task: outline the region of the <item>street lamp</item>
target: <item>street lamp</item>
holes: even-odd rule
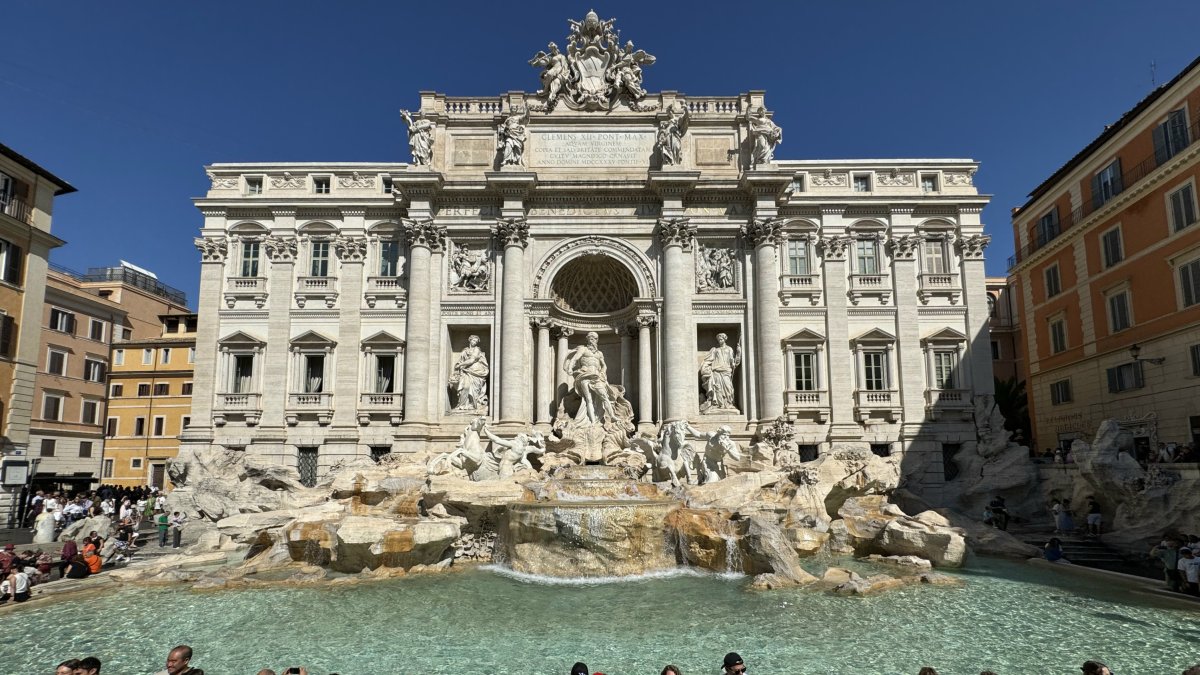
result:
[[[1151,358],[1140,358],[1141,349],[1140,346],[1135,343],[1129,349],[1130,355],[1134,362],[1147,362],[1156,365],[1162,365],[1165,361],[1165,357]]]

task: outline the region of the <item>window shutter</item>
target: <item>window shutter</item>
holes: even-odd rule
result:
[[[74,314],[67,314],[67,328],[66,332],[71,334],[75,334],[76,323]]]
[[[1143,371],[1143,365],[1140,361],[1133,364],[1133,372],[1134,388],[1140,388],[1144,386]]]
[[[1156,127],[1153,132],[1153,141],[1156,165],[1160,165],[1166,162],[1170,155],[1167,145],[1167,138],[1166,125],[1165,123]]]
[[[1186,121],[1186,116],[1183,110],[1177,110],[1171,114],[1168,121],[1171,126],[1170,130],[1171,152],[1172,156],[1182,150],[1189,144],[1188,131]]]
[[[1180,280],[1183,292],[1184,306],[1190,306],[1196,303],[1196,299],[1193,293],[1193,286],[1191,265],[1185,265],[1180,268]]]
[[[1112,177],[1112,194],[1115,196],[1123,191],[1123,178],[1120,159],[1119,158],[1114,161],[1113,165],[1115,168],[1115,172]]]
[[[1115,393],[1119,391],[1118,368],[1114,367],[1115,368],[1108,368],[1107,371],[1108,389],[1110,393]]]
[[[1102,173],[1094,175],[1091,181],[1092,209],[1098,209],[1103,204],[1103,200],[1101,180]]]
[[[0,318],[0,356],[12,356],[15,330],[15,319],[11,316],[6,315]]]

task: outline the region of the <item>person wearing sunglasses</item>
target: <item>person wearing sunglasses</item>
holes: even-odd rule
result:
[[[724,671],[725,675],[741,675],[747,672],[747,668],[739,654],[735,652],[731,652],[725,655],[723,663]]]

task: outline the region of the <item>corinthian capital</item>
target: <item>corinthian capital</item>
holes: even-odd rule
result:
[[[657,225],[657,234],[664,249],[673,245],[679,245],[686,251],[691,251],[697,229],[688,218],[664,218],[659,219]]]
[[[525,248],[527,244],[529,228],[526,219],[522,217],[515,217],[511,218],[501,218],[497,220],[494,230],[495,235],[503,247],[518,246]]]
[[[991,238],[989,235],[974,235],[958,240],[957,245],[961,256],[966,259],[982,259],[984,256],[984,249],[990,244]]]
[[[202,262],[211,263],[216,263],[223,262],[227,256],[228,244],[225,237],[200,237],[194,239],[194,244],[201,254],[202,258]]]
[[[904,260],[913,259],[924,239],[921,235],[904,235],[899,237],[894,237],[888,240],[887,247],[893,258]]]
[[[359,262],[363,261],[366,255],[366,241],[365,237],[357,236],[339,236],[334,242],[334,250],[339,259],[345,262]]]
[[[268,236],[263,243],[263,247],[271,261],[274,263],[285,263],[294,262],[297,256],[298,242],[295,237],[285,236]]]
[[[783,239],[782,218],[773,217],[772,218],[752,219],[741,228],[741,234],[753,248],[763,244],[775,246],[781,245]]]
[[[441,251],[444,245],[446,233],[446,226],[436,224],[433,218],[425,218],[421,219],[403,219],[404,233],[409,246],[413,248],[418,247],[426,248],[436,252]]]
[[[843,261],[846,259],[847,251],[854,238],[843,235],[841,236],[832,236],[824,237],[819,240],[819,246],[821,250],[823,258],[830,261]]]

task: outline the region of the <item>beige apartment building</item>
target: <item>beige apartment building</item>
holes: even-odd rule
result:
[[[105,431],[105,446],[101,477],[103,483],[124,486],[170,487],[166,474],[166,463],[178,453],[180,433],[190,422],[197,314],[168,314],[160,317],[162,331],[158,337],[114,342],[112,364],[108,382],[109,397]]]
[[[65,242],[51,234],[51,218],[55,197],[76,191],[69,184],[5,145],[0,144],[0,521],[9,526],[15,524],[21,492],[28,487],[31,466],[28,455],[30,422],[34,401],[34,383],[40,351],[39,337],[49,251]]]
[[[186,313],[184,294],[159,282],[151,273],[127,264],[109,268],[94,268],[83,274],[55,267],[48,274],[32,419],[30,433],[30,453],[36,465],[32,470],[32,484],[35,489],[74,491],[91,488],[100,482],[106,419],[107,374],[111,366],[111,346],[114,340],[142,339],[159,336],[159,314]]]

